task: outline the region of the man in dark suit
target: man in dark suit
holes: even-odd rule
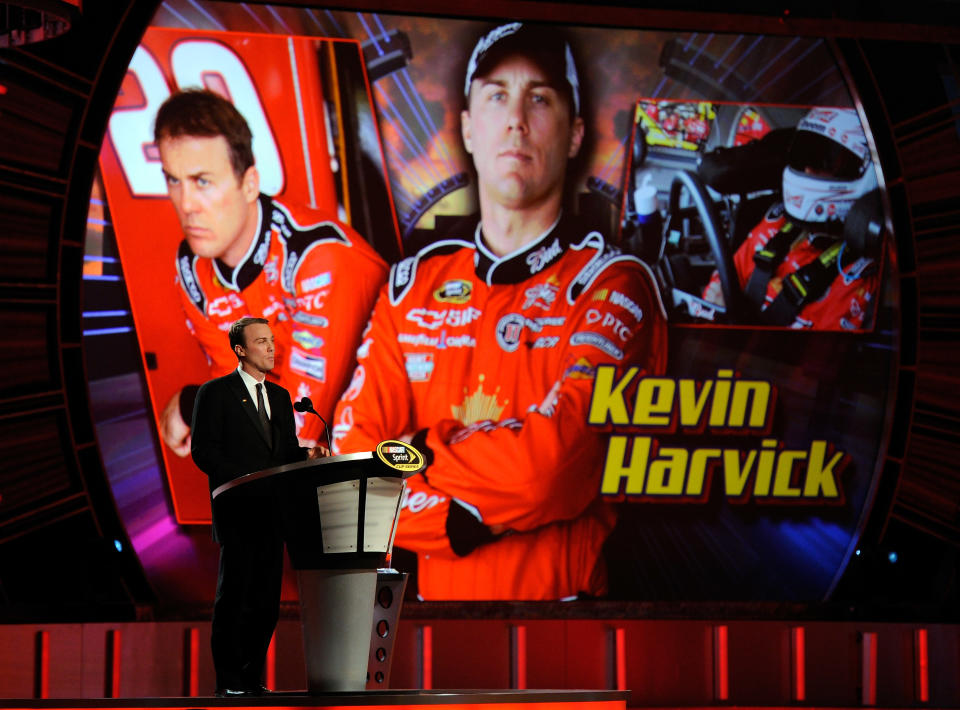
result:
[[[267,649],[278,619],[283,559],[283,543],[278,506],[269,480],[236,488],[213,501],[213,534],[220,547],[219,573],[213,615],[211,644],[217,679],[217,696],[259,695],[266,692],[261,680]],[[323,455],[322,449],[301,449],[296,435],[292,404],[287,390],[265,378],[275,364],[274,338],[266,318],[243,317],[231,325],[228,339],[240,363],[237,369],[225,376],[208,381],[198,390],[192,423],[192,457],[200,469],[208,475],[211,492],[223,484],[252,472]]]

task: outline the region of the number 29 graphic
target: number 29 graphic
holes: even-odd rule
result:
[[[170,49],[170,65],[175,85],[181,89],[199,87],[210,89],[230,99],[247,121],[253,136],[253,150],[259,175],[261,192],[274,196],[283,190],[284,178],[282,161],[262,103],[249,73],[239,56],[230,48],[218,42],[209,40],[183,40]],[[149,49],[141,45],[136,50],[129,66],[123,89],[109,122],[108,133],[132,196],[145,198],[166,196],[167,190],[156,146],[153,141],[153,122],[159,107],[171,94],[168,82],[159,63]]]

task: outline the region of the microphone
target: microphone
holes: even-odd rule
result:
[[[323,424],[328,444],[328,448],[332,456],[333,452],[332,441],[331,439],[329,426],[324,418],[313,408],[312,401],[309,397],[304,397],[292,405],[297,412],[310,412],[319,418]]]

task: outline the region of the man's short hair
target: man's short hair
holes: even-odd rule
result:
[[[241,346],[246,348],[245,333],[245,328],[254,324],[262,324],[269,325],[269,320],[262,318],[246,316],[239,319],[230,326],[229,333],[229,341],[231,349],[236,353],[236,346]],[[237,356],[239,361],[239,354]]]
[[[467,66],[464,89],[464,94],[468,110],[472,80],[487,76],[504,59],[514,56],[522,56],[534,63],[550,81],[550,85],[566,99],[570,110],[571,121],[581,114],[581,93],[578,75],[570,44],[562,31],[555,27],[515,22],[496,27],[484,34],[475,45]]]
[[[178,138],[186,136],[201,137],[223,136],[227,140],[231,166],[238,180],[242,179],[248,168],[254,165],[251,131],[245,119],[230,101],[211,91],[203,89],[187,89],[173,94],[162,104],[155,119],[154,136],[157,143],[164,139]]]

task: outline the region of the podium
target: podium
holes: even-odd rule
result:
[[[424,468],[423,456],[413,447],[400,441],[384,441],[372,452],[354,453],[289,464],[248,474],[216,488],[211,497],[225,503],[242,488],[244,494],[274,496],[282,513],[282,523],[289,556],[298,578],[305,657],[309,693],[356,691],[366,688],[378,572],[392,548],[405,479]]]

